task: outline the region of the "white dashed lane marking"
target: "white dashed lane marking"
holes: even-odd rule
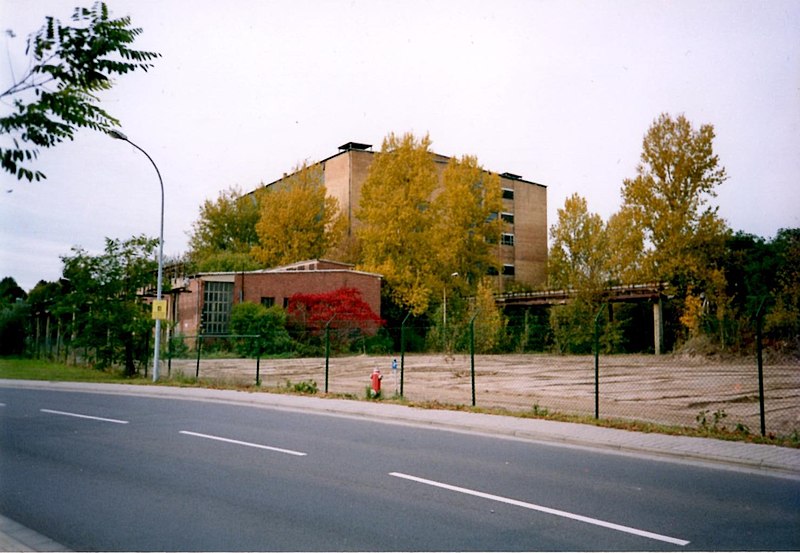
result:
[[[129,421],[100,417],[93,416],[82,414],[46,409],[40,409],[41,412],[45,413],[71,417],[106,422],[118,424],[128,424]]]
[[[306,456],[307,453],[286,449],[270,446],[237,440],[216,436],[187,431],[180,431],[180,433],[184,435],[207,439],[237,445],[266,450],[297,456]]]
[[[536,511],[586,523],[638,536],[682,546],[689,545],[689,541],[646,531],[601,520],[521,501],[455,486],[393,471],[391,476],[443,489],[499,502]]]

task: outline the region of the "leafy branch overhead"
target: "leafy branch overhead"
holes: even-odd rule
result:
[[[130,17],[112,19],[105,3],[97,2],[90,8],[75,8],[71,19],[75,23],[69,26],[49,15],[40,29],[28,37],[25,53],[30,57],[29,70],[0,95],[0,99],[12,98],[13,112],[0,118],[0,134],[6,135],[13,146],[4,143],[0,149],[0,161],[4,171],[31,181],[46,178],[42,172],[30,169],[28,165],[38,157],[39,149],[52,147],[68,139],[72,140],[79,127],[106,132],[119,125],[119,121],[99,106],[97,93],[113,88],[113,76],[125,74],[140,69],[146,71],[152,66],[151,61],[160,57],[159,53],[132,49],[131,45],[142,32],[141,28],[132,27]]]

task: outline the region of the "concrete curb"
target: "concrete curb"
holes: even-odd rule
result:
[[[60,551],[70,551],[70,550],[48,538],[12,520],[0,515],[0,551],[5,552],[20,552],[37,551],[41,552]]]

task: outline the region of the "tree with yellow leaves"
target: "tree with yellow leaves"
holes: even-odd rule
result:
[[[189,237],[189,252],[188,257],[197,271],[236,271],[256,269],[259,263],[250,255],[251,248],[258,242],[255,226],[259,217],[259,209],[254,196],[242,194],[241,190],[234,186],[221,192],[217,200],[206,200],[201,207],[199,217],[192,225],[192,231]]]
[[[321,166],[303,164],[290,176],[275,185],[261,189],[257,192],[260,209],[260,217],[255,227],[260,242],[252,248],[252,256],[265,266],[270,267],[323,257],[331,248],[336,246],[343,233],[344,223],[339,213],[337,199],[326,196]]]
[[[381,150],[375,157],[362,188],[357,217],[361,223],[356,232],[361,245],[361,261],[358,265],[361,269],[382,274],[388,286],[393,301],[416,315],[425,313],[436,285],[437,268],[432,239],[433,220],[431,210],[431,198],[438,184],[438,177],[428,136],[418,139],[409,133],[399,137],[393,133],[384,138]]]
[[[724,276],[719,265],[724,253],[725,240],[729,232],[725,223],[718,215],[718,208],[708,204],[716,195],[717,189],[728,177],[713,149],[714,129],[709,123],[696,128],[682,115],[675,117],[663,113],[653,123],[645,135],[636,177],[624,180],[622,191],[623,201],[622,211],[631,223],[635,232],[641,233],[642,244],[640,281],[651,280],[669,283],[680,304],[690,297],[702,295],[712,303],[718,317],[723,316],[726,304]],[[684,321],[695,325],[696,300],[692,299],[688,305],[679,306]]]

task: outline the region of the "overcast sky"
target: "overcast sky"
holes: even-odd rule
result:
[[[771,238],[779,228],[800,227],[800,1],[598,1],[426,0],[422,1],[108,0],[113,17],[128,15],[143,32],[135,46],[163,54],[151,71],[120,76],[114,89],[102,95],[102,106],[121,121],[123,132],[152,156],[162,173],[166,190],[165,255],[177,256],[186,250],[188,233],[202,203],[234,184],[245,190],[276,179],[303,160],[316,161],[337,153],[337,146],[353,140],[379,146],[388,132],[430,134],[435,152],[446,155],[474,154],[486,170],[515,173],[548,187],[548,227],[567,196],[576,192],[587,198],[590,210],[606,218],[619,208],[622,179],[634,176],[644,134],[659,113],[684,114],[695,125],[713,123],[717,136],[713,147],[730,175],[714,201],[731,228]],[[147,159],[130,145],[84,129],[74,141],[41,152],[35,168],[47,173],[47,180],[32,184],[0,173],[0,276],[12,276],[28,291],[41,279],[56,280],[61,274],[61,257],[77,244],[95,254],[102,251],[105,237],[125,239],[140,233],[158,237],[159,191],[157,176]],[[17,38],[2,35],[8,55],[0,56],[0,89],[25,70],[24,37],[38,29],[48,14],[67,21],[79,0],[0,0],[0,29],[13,29]]]

